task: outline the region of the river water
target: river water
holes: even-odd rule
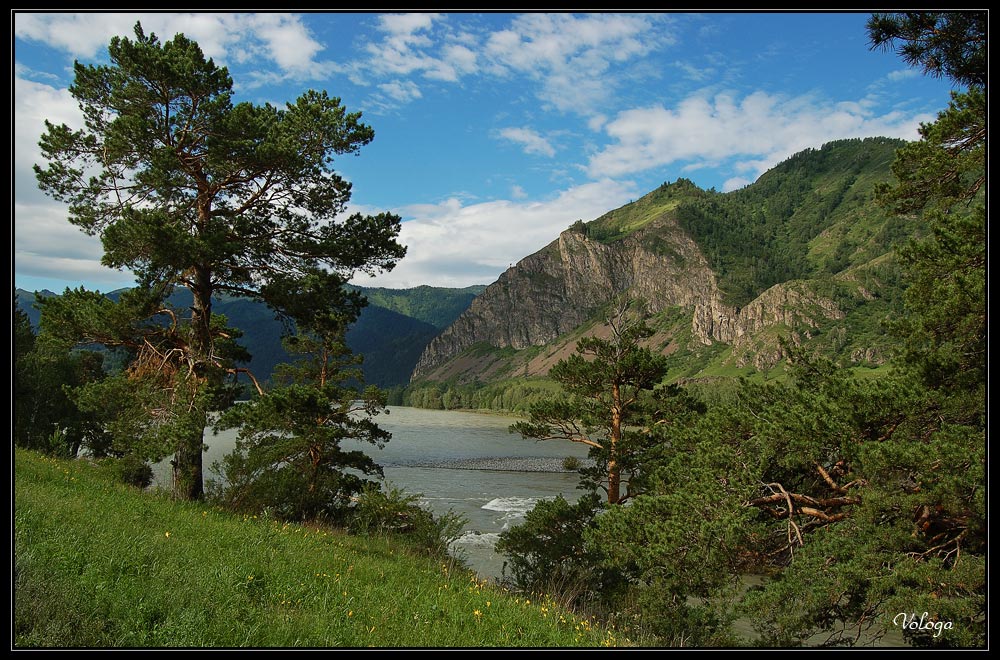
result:
[[[541,499],[561,495],[573,502],[583,493],[576,488],[580,478],[576,473],[563,471],[561,463],[569,455],[583,460],[587,454],[587,446],[562,440],[533,441],[508,432],[508,427],[518,419],[499,415],[390,406],[388,414],[376,417],[379,426],[392,433],[392,438],[382,451],[369,444],[344,442],[344,449],[359,448],[373,456],[383,467],[386,483],[420,496],[420,503],[439,516],[451,510],[467,519],[462,535],[454,543],[453,552],[484,577],[500,577],[504,559],[493,550],[496,540],[502,531],[523,521],[524,514]],[[207,478],[217,478],[209,468],[235,447],[236,431],[230,430],[214,435],[206,433],[205,473]],[[169,487],[169,469],[165,461],[155,467],[156,486]]]
[[[468,519],[463,532],[454,545],[454,552],[484,577],[499,577],[504,561],[493,549],[500,532],[523,521],[523,516],[541,499],[562,495],[572,502],[580,496],[578,473],[563,471],[561,464],[565,457],[586,458],[587,447],[578,443],[556,440],[537,442],[508,432],[508,427],[518,419],[503,416],[456,411],[438,411],[404,407],[391,407],[389,415],[379,417],[378,424],[394,436],[382,451],[361,447],[375,456],[383,467],[386,481],[410,493],[422,493],[421,502],[437,515],[452,511]]]

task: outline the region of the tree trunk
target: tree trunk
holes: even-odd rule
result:
[[[204,496],[203,479],[203,445],[204,429],[207,424],[207,416],[201,411],[200,416],[202,424],[195,423],[190,430],[177,438],[177,446],[172,464],[173,468],[174,495],[177,499],[188,500],[199,500]]]
[[[621,482],[620,467],[618,463],[618,454],[622,431],[621,430],[622,417],[621,402],[621,392],[619,384],[615,382],[612,386],[612,416],[609,443],[608,476],[608,504],[618,504],[621,498]]]
[[[204,493],[203,480],[203,452],[204,432],[208,419],[200,401],[191,401],[194,408],[192,423],[183,430],[177,439],[177,447],[173,463],[174,493],[177,498],[187,500],[201,499]],[[213,343],[211,331],[212,297],[211,273],[208,268],[198,267],[195,271],[194,285],[191,290],[193,295],[192,312],[192,334],[190,350],[193,361],[194,373],[189,376],[198,379],[194,397],[198,395],[211,376],[213,369],[212,361]]]

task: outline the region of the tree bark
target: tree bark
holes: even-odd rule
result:
[[[615,382],[612,386],[612,410],[611,431],[609,441],[608,479],[608,504],[618,504],[621,499],[621,482],[620,467],[618,461],[618,452],[620,447],[622,418],[621,399],[621,391],[619,383]]]
[[[200,401],[191,401],[191,414],[195,415],[189,431],[179,434],[173,463],[174,493],[177,498],[187,500],[198,500],[204,496],[203,475],[203,454],[204,432],[208,419]],[[211,331],[212,293],[211,271],[204,267],[196,267],[192,290],[192,333],[190,350],[193,373],[187,377],[198,379],[194,397],[202,390],[212,372],[213,342]]]

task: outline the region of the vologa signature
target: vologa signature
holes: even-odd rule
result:
[[[949,630],[953,628],[953,623],[950,621],[928,620],[929,615],[928,612],[924,612],[918,617],[915,613],[909,614],[904,612],[896,615],[893,619],[893,624],[900,627],[905,630],[935,630],[933,637],[938,637],[942,634],[944,630]]]

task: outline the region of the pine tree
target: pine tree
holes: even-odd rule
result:
[[[157,297],[133,323],[143,323],[155,316],[176,330],[166,347],[147,346],[147,366],[152,366],[158,353],[166,373],[161,380],[173,393],[171,405],[183,424],[175,425],[174,492],[186,499],[202,495],[202,440],[213,398],[210,393],[235,366],[220,357],[217,346],[228,334],[212,313],[213,295],[224,292],[268,302],[290,297],[305,274],[322,268],[328,287],[340,287],[357,271],[390,270],[406,250],[395,241],[401,220],[392,214],[341,216],[350,198],[351,185],[333,170],[334,156],[356,153],[373,139],[373,130],[326,92],[308,91],[284,108],[233,101],[233,82],[226,69],[205,58],[198,44],[180,34],[165,43],[136,25],[134,39],[114,37],[109,44],[110,65],[75,64],[75,80],[69,90],[82,109],[85,125],[82,129],[48,123],[40,144],[46,165],[34,167],[42,191],[68,204],[70,222],[103,240],[105,266],[134,270],[145,295]],[[194,300],[189,310],[167,310],[161,302],[177,285],[189,289]],[[112,341],[123,338],[121,328],[109,328],[94,339]],[[158,377],[147,368],[131,371],[148,384]]]

